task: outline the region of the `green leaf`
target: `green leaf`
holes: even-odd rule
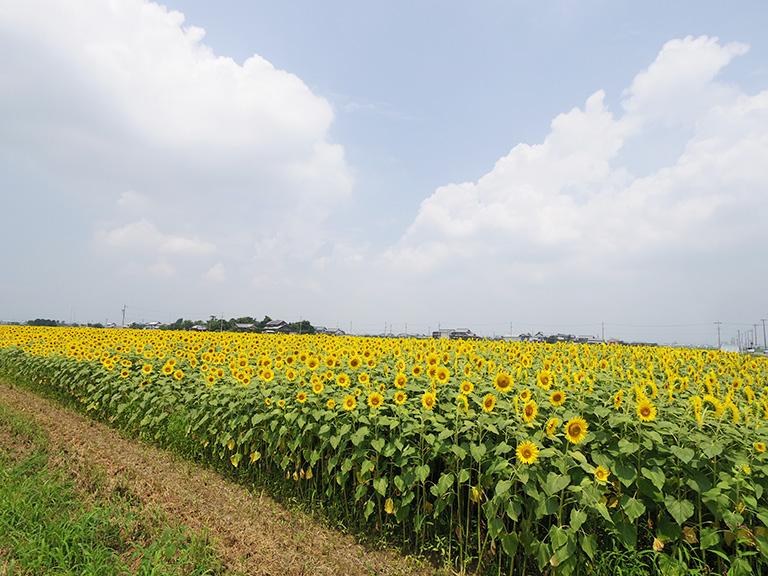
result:
[[[509,480],[503,480],[498,482],[496,486],[495,493],[497,497],[502,497],[508,493],[513,483]]]
[[[746,558],[740,557],[736,557],[733,561],[727,573],[727,576],[749,576],[754,574],[752,570],[751,566],[749,562]]]
[[[681,526],[682,526],[685,521],[693,515],[694,511],[694,504],[687,500],[677,500],[673,495],[667,495],[664,501],[666,508],[675,521]]]
[[[634,549],[637,542],[637,527],[634,523],[620,522],[615,526],[615,532],[622,544],[629,549]]]
[[[570,476],[558,474],[554,472],[549,472],[546,482],[543,487],[545,491],[550,496],[558,493],[570,484]]]
[[[366,520],[370,517],[375,508],[375,500],[373,499],[369,499],[366,503],[366,504],[364,508],[364,516]]]
[[[635,452],[639,449],[639,445],[626,439],[622,438],[619,442],[619,449],[621,453],[626,454],[631,454]]]
[[[441,475],[436,486],[437,488],[437,492],[436,496],[441,497],[445,494],[452,488],[455,478],[453,473],[448,472]]]
[[[636,480],[637,476],[636,468],[622,463],[616,463],[614,466],[613,472],[625,487],[629,487]]]
[[[356,432],[351,435],[350,439],[355,446],[358,446],[363,440],[367,434],[369,430],[369,428],[365,426],[361,426]]]
[[[373,487],[381,496],[385,496],[388,484],[388,478],[385,476],[383,476],[373,481]]]
[[[580,544],[582,548],[589,558],[594,561],[597,550],[597,546],[596,542],[597,538],[595,533],[586,535],[582,533],[580,536]]]
[[[706,442],[705,442],[700,445],[702,452],[707,458],[713,458],[717,456],[722,453],[723,449],[723,445],[715,440],[711,440]]]
[[[700,543],[700,549],[705,550],[711,548],[718,545],[720,541],[720,536],[718,530],[714,528],[710,527],[706,527],[701,530],[699,535]]]
[[[371,446],[376,452],[381,453],[386,441],[384,438],[377,438],[371,441]]]
[[[630,498],[625,495],[620,498],[620,502],[624,511],[631,522],[633,522],[645,513],[646,507],[642,501],[632,497]]]
[[[598,502],[594,507],[595,510],[607,521],[613,525],[613,520],[604,503]]]
[[[693,458],[695,454],[694,450],[690,448],[677,446],[671,446],[670,451],[679,459],[686,464],[690,462]]]
[[[422,483],[425,482],[430,473],[430,469],[429,465],[425,464],[424,465],[418,466],[415,470],[416,476]]]
[[[473,442],[470,446],[470,452],[472,456],[476,462],[480,463],[486,453],[487,449],[485,444],[474,444]]]
[[[501,538],[502,548],[505,554],[513,558],[516,555],[519,543],[518,537],[516,533],[509,533],[511,534],[502,535]]]
[[[570,515],[570,526],[573,531],[577,531],[583,524],[587,520],[588,516],[586,512],[582,509],[572,508]]]
[[[503,441],[495,448],[494,453],[498,456],[502,456],[508,453],[514,449],[510,445]]]
[[[491,538],[496,538],[501,531],[503,530],[504,526],[503,518],[498,517],[494,517],[488,521],[488,530]]]
[[[644,477],[650,480],[653,484],[658,490],[662,490],[665,482],[666,478],[663,471],[658,466],[654,466],[652,469],[644,468],[646,467],[641,468],[641,472]]]
[[[450,450],[460,459],[458,460],[463,460],[466,456],[467,455],[467,451],[465,449],[458,445],[451,445]]]

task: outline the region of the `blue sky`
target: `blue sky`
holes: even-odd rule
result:
[[[267,315],[363,332],[426,332],[441,327],[468,327],[483,335],[542,330],[665,342],[716,345],[718,319],[723,342],[752,329],[768,316],[766,251],[768,202],[768,42],[760,25],[768,20],[765,2],[419,2],[265,2],[177,0],[160,5],[140,0],[56,2],[48,0],[0,0],[0,106],[0,170],[4,208],[0,213],[1,264],[8,272],[0,285],[0,320],[47,317],[84,322],[118,320],[125,304],[128,320],[150,320]]]

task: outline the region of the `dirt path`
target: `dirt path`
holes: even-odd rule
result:
[[[173,459],[168,453],[123,437],[104,425],[91,421],[52,402],[0,380],[0,401],[34,418],[51,438],[51,445],[59,450],[69,462],[81,463],[83,469],[96,467],[106,472],[104,481],[112,489],[130,493],[148,508],[158,508],[190,529],[207,531],[227,569],[235,573],[260,576],[304,576],[405,575],[422,576],[439,574],[432,567],[418,566],[392,551],[369,551],[354,542],[353,538],[322,527],[318,522],[299,511],[287,509],[266,495],[255,495],[215,473],[194,464]]]

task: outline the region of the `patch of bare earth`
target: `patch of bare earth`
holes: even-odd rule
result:
[[[257,495],[205,468],[173,458],[169,453],[124,437],[105,425],[91,421],[48,400],[0,380],[0,400],[7,405],[34,418],[50,437],[54,458],[68,467],[80,483],[86,484],[93,480],[85,477],[95,469],[104,471],[105,476],[99,479],[108,489],[137,498],[147,510],[158,509],[169,518],[195,531],[207,534],[228,571],[239,574],[262,576],[412,575],[421,576],[441,574],[435,568],[414,562],[391,550],[373,551],[358,545],[352,537],[326,528],[305,513],[287,508],[265,494]],[[11,435],[0,432],[0,443],[13,442]]]

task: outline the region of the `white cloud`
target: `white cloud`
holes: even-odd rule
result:
[[[352,182],[342,148],[327,136],[335,115],[329,102],[317,96],[295,75],[277,68],[257,54],[240,65],[230,58],[216,56],[203,42],[204,30],[185,24],[183,15],[146,0],[82,0],[61,3],[48,0],[4,1],[0,16],[0,49],[14,57],[0,59],[0,106],[5,111],[0,126],[0,152],[16,157],[14,163],[40,178],[47,178],[53,188],[87,205],[93,223],[113,221],[103,199],[119,197],[118,207],[135,218],[150,206],[155,220],[180,220],[211,237],[239,224],[255,242],[291,227],[309,231],[303,237],[313,237],[334,204],[351,194]],[[172,252],[207,251],[204,245],[164,238],[163,249]],[[295,250],[286,235],[284,251]]]
[[[653,282],[689,282],[715,294],[727,289],[730,279],[706,269],[719,259],[739,259],[744,240],[766,242],[768,159],[768,91],[751,96],[717,82],[717,73],[735,57],[747,51],[743,44],[720,45],[715,38],[674,40],[666,44],[653,64],[637,75],[624,96],[621,115],[616,117],[606,107],[602,90],[593,94],[584,105],[556,118],[542,144],[518,144],[477,182],[443,185],[422,202],[416,218],[400,241],[384,253],[379,263],[405,277],[438,279],[459,292],[488,294],[505,285],[508,293],[497,292],[497,303],[516,298],[558,308],[575,295],[584,303],[594,300],[598,287],[610,287],[612,295],[601,299],[600,306],[621,298],[641,300]],[[625,166],[632,165],[632,155],[655,145],[662,147],[654,123],[685,123],[685,140],[670,162],[658,162],[646,175],[634,176]],[[447,306],[443,296],[431,296],[429,305]]]
[[[97,239],[98,243],[107,247],[120,250],[134,250],[138,249],[145,252],[155,254],[184,255],[207,255],[216,252],[216,246],[211,243],[202,241],[196,237],[187,237],[170,235],[162,233],[149,221],[142,219],[141,220],[100,234]]]
[[[226,271],[224,265],[220,262],[218,262],[205,273],[204,278],[209,281],[218,283],[226,281],[227,277]]]

